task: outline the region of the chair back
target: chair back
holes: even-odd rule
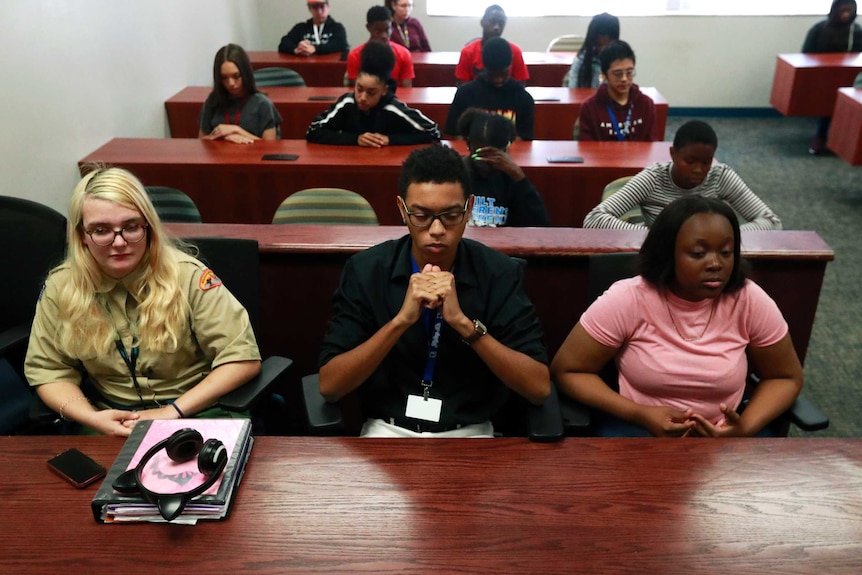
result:
[[[583,35],[575,34],[568,34],[555,37],[549,43],[546,49],[546,52],[577,52],[582,48],[585,38]]]
[[[7,435],[26,427],[30,420],[30,406],[33,396],[32,392],[29,387],[5,358],[0,358],[0,396],[2,400],[0,404],[0,434]]]
[[[5,281],[0,282],[0,332],[13,326],[24,324],[29,325],[32,321],[37,300],[48,272],[65,258],[66,246],[67,218],[50,207],[25,199],[0,196],[0,246],[4,246],[0,253],[0,268],[8,275]]]
[[[186,238],[185,242],[197,246],[199,251],[197,258],[207,265],[247,310],[252,327],[259,340],[261,336],[260,327],[261,311],[259,259],[259,248],[257,240],[219,237],[201,237],[199,238]]]
[[[375,211],[365,198],[355,192],[338,188],[311,188],[294,193],[283,201],[278,208],[273,218],[273,224],[309,224],[342,225],[346,224],[361,225],[378,225],[378,221]]]
[[[632,176],[627,176],[614,180],[605,186],[602,196],[603,201],[618,191],[630,180]],[[620,217],[621,220],[634,224],[644,224],[644,218],[640,207],[636,206]]]
[[[147,186],[146,190],[162,222],[171,223],[201,223],[202,219],[198,209],[193,200],[183,192],[174,188],[159,186]]]
[[[253,72],[257,88],[270,87],[305,87],[306,83],[301,75],[297,72],[289,68],[281,67],[267,67],[258,69]]]

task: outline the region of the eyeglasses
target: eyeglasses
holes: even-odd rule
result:
[[[148,224],[129,224],[118,230],[107,228],[98,227],[90,230],[85,230],[86,233],[96,245],[105,247],[112,244],[118,235],[122,237],[127,243],[136,243],[141,241],[145,237]]]
[[[431,214],[420,212],[412,212],[408,211],[403,199],[399,199],[411,225],[421,228],[426,228],[431,226],[435,220],[439,219],[441,223],[444,227],[452,227],[461,224],[467,211],[467,207],[469,199],[465,202],[464,209]]]
[[[635,68],[629,68],[631,69],[609,71],[608,75],[612,77],[617,80],[621,80],[624,77],[633,78],[636,76],[636,72]]]

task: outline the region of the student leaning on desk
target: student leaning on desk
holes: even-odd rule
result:
[[[137,420],[170,419],[195,416],[230,417],[230,413],[212,407],[220,397],[246,383],[260,372],[260,356],[247,312],[213,272],[196,259],[179,250],[174,240],[168,237],[143,186],[131,173],[118,168],[94,169],[79,182],[71,196],[67,259],[50,273],[37,304],[25,364],[26,377],[44,403],[67,420],[77,421],[88,431],[127,437]],[[84,373],[92,384],[92,402],[80,389]]]

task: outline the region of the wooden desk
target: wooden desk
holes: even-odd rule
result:
[[[228,142],[191,139],[114,139],[81,160],[81,164],[98,161],[130,169],[148,185],[163,185],[181,189],[195,201],[205,222],[269,223],[282,200],[294,192],[311,187],[341,187],[356,191],[369,200],[382,224],[400,224],[395,198],[402,162],[414,147],[400,146],[378,149],[310,144],[302,140],[260,141],[250,145],[239,145]],[[580,226],[589,210],[599,203],[604,186],[616,178],[635,174],[654,162],[669,160],[668,142],[613,142],[535,141],[514,143],[509,152],[542,195],[554,226]],[[583,156],[583,164],[548,164],[546,157],[559,155]],[[262,161],[261,156],[270,153],[291,153],[300,155],[298,160],[286,162]],[[467,153],[464,142],[454,142],[453,146],[462,153]]]
[[[840,88],[835,103],[828,139],[828,147],[840,157],[852,165],[862,165],[862,89],[848,88]]]
[[[257,437],[231,517],[223,522],[203,522],[194,527],[156,524],[100,525],[93,520],[89,505],[96,488],[76,490],[48,471],[46,459],[73,445],[108,467],[123,444],[117,437],[37,437],[0,437],[0,486],[3,492],[0,572],[19,575],[53,573],[103,573],[130,570],[142,573],[498,573],[857,573],[862,550],[862,441],[851,439],[729,439],[725,440],[571,439],[552,444],[531,443],[523,439],[389,439],[278,437]]]
[[[337,285],[345,261],[353,254],[366,248],[407,233],[405,226],[321,226],[194,224],[169,224],[167,228],[180,237],[222,236],[254,239],[259,242],[261,255],[262,322],[260,342],[265,355],[285,355],[294,359],[298,376],[316,372],[318,351],[331,313],[331,297]],[[468,228],[466,235],[500,251],[528,260],[526,288],[544,328],[550,358],[554,354],[588,305],[588,255],[597,253],[637,251],[645,234],[637,231],[548,228]],[[754,279],[775,299],[787,319],[794,344],[801,360],[805,359],[826,265],[835,257],[832,250],[814,231],[743,232],[743,253],[752,263]]]
[[[572,127],[578,118],[582,103],[594,93],[595,89],[574,89],[559,87],[528,87],[529,91],[536,101],[534,127],[534,138],[540,140],[572,140]],[[282,117],[281,135],[283,139],[304,139],[308,126],[316,115],[325,110],[339,97],[345,93],[345,88],[333,87],[271,87],[264,90],[273,102]],[[187,87],[165,102],[171,136],[175,138],[196,138],[199,130],[198,118],[204,102],[212,89],[205,87]],[[457,89],[453,87],[427,87],[423,88],[398,88],[397,96],[409,106],[420,110],[437,123],[442,132],[445,127],[450,105]],[[664,137],[668,111],[668,102],[655,88],[646,87],[641,90],[655,101],[659,135]]]
[[[250,51],[248,54],[254,69],[266,67],[288,67],[298,72],[304,79],[308,86],[342,86],[347,67],[346,60],[342,61],[340,54],[305,57],[283,54],[273,51]],[[461,52],[446,52],[412,53],[415,75],[413,82],[414,87],[455,86],[455,70]],[[528,85],[537,86],[560,86],[577,52],[522,52],[530,75]]]
[[[852,85],[855,78],[862,69],[862,55],[853,53],[815,54],[778,54],[770,100],[770,104],[785,116],[831,116],[838,88]]]

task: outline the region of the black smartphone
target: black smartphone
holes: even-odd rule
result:
[[[579,156],[549,156],[546,160],[550,163],[583,163],[584,159]]]
[[[338,98],[336,96],[322,95],[313,95],[308,97],[308,101],[334,101]]]
[[[266,154],[262,156],[262,160],[271,161],[293,161],[298,159],[300,155],[294,154]]]
[[[62,477],[77,488],[83,488],[106,476],[106,469],[101,465],[74,447],[67,450],[49,459],[47,463],[50,469]]]

